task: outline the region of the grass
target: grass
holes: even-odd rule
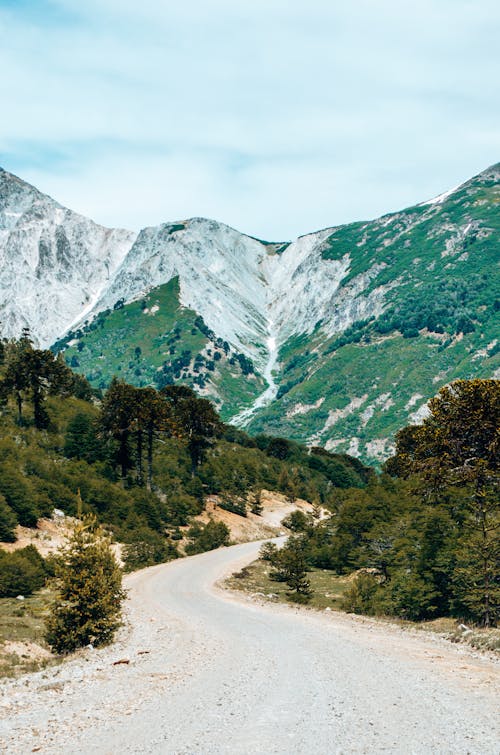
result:
[[[36,671],[56,662],[56,657],[41,657],[49,649],[43,637],[44,633],[44,623],[53,594],[50,588],[45,587],[22,601],[15,598],[0,598],[0,677],[9,677],[32,671]],[[43,649],[40,654],[31,652],[29,645],[25,648],[19,647],[20,653],[9,652],[8,647],[4,644],[10,642],[35,644]]]
[[[271,568],[269,562],[258,560],[234,574],[226,580],[225,584],[228,588],[243,591],[259,597],[265,597],[275,602],[290,603],[287,593],[289,589],[285,583],[270,580],[268,575]],[[313,608],[320,610],[327,608],[334,610],[340,610],[340,604],[343,594],[349,585],[349,577],[339,576],[330,571],[317,569],[312,569],[307,576],[310,581],[313,592],[312,598],[308,605]]]

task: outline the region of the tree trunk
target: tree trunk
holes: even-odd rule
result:
[[[153,428],[150,426],[147,433],[147,479],[146,484],[148,492],[152,490],[153,468]]]
[[[21,425],[23,424],[23,419],[22,406],[23,402],[21,392],[17,390],[16,394],[16,398],[18,413],[18,424]]]
[[[136,461],[137,469],[137,480],[138,484],[142,486],[144,482],[143,477],[143,466],[142,462],[143,450],[143,432],[140,428],[137,432],[137,463]]]

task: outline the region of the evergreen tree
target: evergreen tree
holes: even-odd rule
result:
[[[417,474],[418,490],[431,505],[448,505],[461,533],[460,563],[456,567],[454,582],[457,602],[468,607],[472,617],[487,626],[497,622],[499,609],[498,594],[498,566],[500,519],[498,496],[500,476],[500,382],[496,380],[459,380],[441,389],[438,395],[429,402],[430,415],[420,427],[410,428],[398,435],[395,456],[387,465],[387,471],[405,476]]]
[[[68,458],[73,458],[86,461],[92,463],[103,458],[102,451],[92,419],[86,414],[82,412],[77,412],[68,424],[65,437],[64,450],[64,455]]]
[[[173,405],[173,419],[186,439],[191,462],[191,473],[193,478],[198,468],[205,458],[206,450],[210,447],[212,440],[222,432],[222,426],[218,414],[209,400],[197,398],[194,392],[184,386],[167,386],[160,391]]]
[[[8,506],[4,496],[0,493],[0,542],[16,542],[15,528],[17,523],[17,519],[12,509]]]
[[[111,641],[120,623],[122,601],[125,596],[121,586],[122,574],[112,551],[110,539],[93,516],[88,516],[75,525],[67,544],[57,556],[55,567],[55,575],[58,581],[58,594],[52,606],[46,627],[46,638],[51,647],[58,653],[66,653],[91,643],[97,646],[105,644]]]
[[[282,548],[270,559],[273,567],[270,577],[281,581],[286,582],[291,591],[288,593],[289,598],[295,602],[306,603],[311,599],[312,593],[310,582],[307,578],[308,567],[305,555],[305,540],[301,537],[290,537]]]
[[[120,468],[122,479],[126,478],[129,471],[133,466],[130,445],[130,439],[136,416],[136,389],[123,381],[113,378],[102,403],[99,419],[99,425],[102,431],[118,441],[117,462]]]

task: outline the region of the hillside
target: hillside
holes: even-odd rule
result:
[[[496,165],[438,198],[375,220],[322,230],[291,242],[269,243],[252,238],[214,221],[197,218],[144,229],[138,234],[103,229],[75,215],[6,172],[0,172],[0,255],[5,267],[0,281],[0,318],[5,336],[17,335],[26,323],[40,343],[62,350],[68,363],[98,387],[105,388],[115,374],[139,386],[183,382],[214,401],[223,419],[245,427],[252,434],[264,432],[356,455],[368,461],[380,461],[389,455],[396,429],[422,416],[426,402],[442,384],[457,378],[490,377],[500,374],[500,350],[498,339],[500,296],[498,272],[500,165]],[[19,265],[29,273],[18,277]]]
[[[35,350],[25,339],[0,347],[0,542],[13,542],[21,532],[25,545],[32,544],[23,528],[35,528],[40,518],[51,518],[55,508],[69,517],[88,512],[95,514],[129,550],[130,566],[164,560],[178,555],[178,543],[185,534],[195,550],[202,532],[185,531],[205,509],[207,501],[218,501],[218,507],[245,516],[249,511],[258,516],[263,489],[281,492],[292,501],[299,498],[331,507],[338,488],[364,486],[372,473],[355,459],[335,454],[309,454],[304,446],[265,436],[255,441],[244,433],[222,424],[210,404],[188,389],[174,388],[161,393],[151,389],[137,389],[124,383],[115,383],[101,400],[85,384],[48,351]],[[225,533],[215,530],[215,539]],[[213,545],[205,536],[204,545]]]

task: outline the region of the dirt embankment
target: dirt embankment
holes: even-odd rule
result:
[[[228,511],[220,507],[221,499],[217,496],[207,496],[205,511],[194,520],[206,523],[211,519],[217,522],[223,522],[230,530],[231,541],[238,544],[288,534],[288,530],[281,525],[282,520],[289,514],[297,509],[307,513],[313,513],[314,507],[307,501],[298,498],[292,502],[284,495],[280,493],[262,490],[261,497],[262,513],[258,515],[248,512],[246,517]]]

